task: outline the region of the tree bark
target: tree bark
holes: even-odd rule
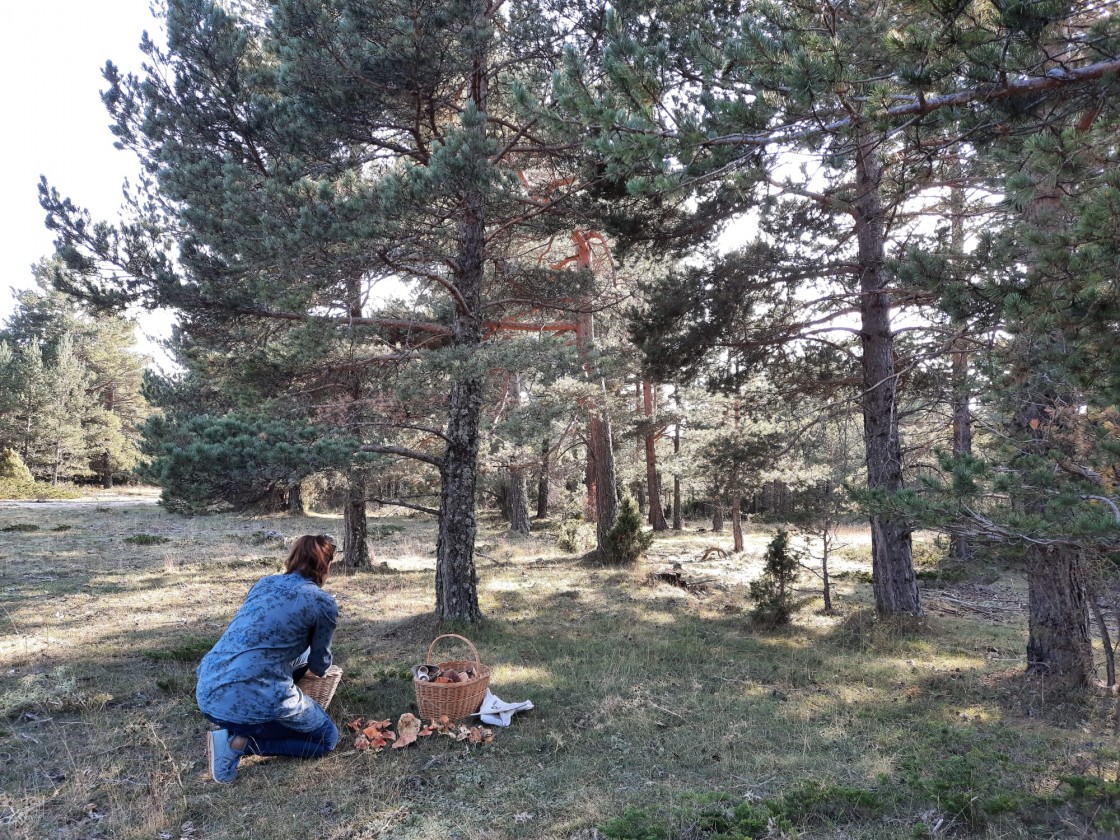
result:
[[[1098,600],[1095,595],[1090,597],[1089,602],[1090,608],[1100,634],[1103,651],[1105,655],[1106,677],[1108,688],[1116,685],[1115,649],[1112,643],[1108,625]]]
[[[512,464],[508,467],[509,479],[508,492],[506,497],[511,532],[523,535],[530,534],[530,521],[528,503],[528,486],[525,468],[519,465],[522,459],[521,447],[516,447],[514,458],[517,464]],[[522,404],[521,377],[519,373],[513,373],[508,376],[507,387],[510,407],[514,409],[520,408]]]
[[[734,546],[733,551],[740,554],[744,549],[744,541],[742,528],[741,505],[741,497],[735,496],[732,501],[731,513],[732,527]]]
[[[1075,690],[1089,685],[1093,674],[1093,660],[1088,621],[1088,607],[1081,553],[1071,548],[1051,546],[1035,546],[1030,549],[1028,559],[1029,635],[1027,647],[1027,672],[1043,675],[1060,690]]]
[[[971,422],[968,354],[957,346],[952,353],[952,410],[953,454],[957,458],[972,454],[972,437]],[[966,535],[954,532],[950,539],[950,558],[963,563],[972,558],[972,540]],[[963,343],[958,340],[957,344]]]
[[[646,480],[649,503],[649,511],[648,520],[655,532],[668,530],[662,506],[656,459],[656,430],[649,427],[644,436],[644,450],[646,469]],[[648,377],[642,376],[642,402],[643,412],[647,423],[651,423],[654,416],[653,389],[652,384]]]
[[[297,480],[293,480],[288,482],[288,488],[287,509],[289,514],[302,516],[306,512],[303,499],[301,483]]]
[[[958,458],[972,454],[972,437],[970,403],[971,391],[969,372],[969,356],[963,323],[955,322],[951,326],[957,334],[954,338],[951,349],[951,406],[953,439],[952,450],[954,456]],[[951,235],[951,253],[956,257],[963,257],[965,246],[964,215],[965,211],[963,190],[955,185],[950,192]],[[950,539],[950,558],[960,562],[969,561],[972,556],[972,540],[964,534],[954,533]]]
[[[855,220],[861,293],[860,303],[863,387],[862,402],[868,485],[872,491],[897,492],[903,488],[902,466],[896,398],[897,387],[887,274],[885,267],[885,223],[881,197],[882,171],[874,138],[866,130],[857,136],[856,159],[857,192],[853,209]],[[911,533],[905,523],[893,521],[879,514],[871,516],[873,567],[873,586],[877,613],[881,616],[921,614],[920,598],[912,563]]]
[[[477,622],[483,619],[478,599],[474,554],[477,526],[475,504],[478,470],[479,425],[484,383],[482,376],[454,374],[448,401],[447,445],[442,471],[436,577],[436,615],[442,620]],[[458,298],[452,324],[452,346],[474,352],[482,344],[482,285],[486,252],[485,203],[482,184],[469,184],[461,195],[457,231],[457,249],[453,279]],[[464,149],[462,154],[483,155],[488,97],[488,51],[486,38],[481,35],[489,25],[487,0],[473,0],[478,30],[467,94],[482,118],[477,127],[477,150]]]
[[[531,531],[528,504],[527,480],[523,469],[511,467],[509,471],[509,491],[508,495],[510,526],[511,532],[527,536]]]
[[[596,528],[596,551],[603,555],[607,550],[609,533],[617,516],[617,500],[615,488],[615,468],[613,454],[613,445],[609,420],[594,409],[589,421],[590,444],[588,448],[589,471],[594,477],[594,508]],[[605,386],[603,392],[605,397]]]
[[[678,474],[674,473],[673,484],[672,519],[672,530],[677,531],[682,531],[681,491],[680,478]],[[679,469],[680,435],[680,400],[678,390],[674,387],[674,400],[676,404],[678,416],[674,425],[673,448],[675,459],[674,469]]]
[[[101,480],[102,488],[108,490],[113,488],[113,473],[111,457],[109,451],[105,450],[102,455],[102,471]]]
[[[367,569],[372,567],[372,558],[369,550],[366,513],[366,499],[364,478],[358,472],[351,472],[348,477],[347,492],[344,508],[343,561],[347,570]]]
[[[724,526],[724,513],[722,503],[719,499],[714,499],[712,503],[712,531],[716,533],[722,533]]]
[[[541,450],[540,469],[537,485],[536,513],[537,519],[543,519],[548,517],[549,497],[550,447],[550,439],[546,436],[542,442]]]
[[[589,404],[587,462],[586,472],[587,498],[586,508],[590,517],[596,524],[596,553],[605,557],[608,549],[608,537],[617,515],[617,495],[612,433],[608,412],[608,397],[605,381],[589,360],[589,352],[594,346],[594,323],[590,308],[579,313],[577,324],[577,340],[584,355],[585,374],[593,381],[598,381],[599,405]]]

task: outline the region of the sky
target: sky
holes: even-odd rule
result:
[[[88,208],[96,219],[116,219],[121,203],[121,185],[126,178],[134,179],[139,165],[131,153],[114,149],[108,116],[98,95],[105,85],[100,70],[109,59],[125,71],[139,71],[142,60],[138,47],[143,31],[160,32],[145,0],[39,0],[33,3],[6,3],[4,27],[0,27],[0,79],[4,80],[5,127],[0,133],[0,158],[5,169],[4,187],[0,194],[0,321],[6,320],[14,308],[13,290],[32,287],[31,265],[53,252],[52,235],[43,225],[44,214],[38,203],[37,186],[41,175],[80,206]],[[141,345],[148,354],[160,355],[152,342],[166,332],[169,318],[149,315],[141,318]]]

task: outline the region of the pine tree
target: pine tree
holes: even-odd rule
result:
[[[694,373],[713,347],[740,359],[748,372],[784,349],[844,332],[836,318],[850,308],[860,313],[859,352],[868,487],[875,492],[896,493],[904,489],[895,340],[890,314],[898,300],[888,259],[890,225],[905,200],[913,198],[931,149],[954,148],[963,134],[993,132],[992,102],[1018,107],[1029,98],[1060,88],[1087,90],[1120,67],[1115,55],[1088,57],[1077,66],[1039,69],[1033,40],[1047,13],[1013,8],[992,17],[967,5],[925,6],[878,4],[751,3],[734,8],[624,3],[608,21],[608,44],[598,64],[572,56],[561,84],[564,106],[596,127],[591,140],[635,191],[693,189],[699,200],[692,230],[703,230],[752,204],[761,207],[763,236],[752,247],[684,273],[665,288],[636,334],[653,364]],[[920,612],[907,522],[872,511],[875,607],[883,615]],[[811,156],[814,181],[786,165],[782,151]],[[630,178],[635,159],[649,160],[653,174]],[[669,52],[652,31],[677,39],[678,52]]]
[[[480,421],[488,371],[500,367],[490,355],[507,320],[545,324],[549,305],[569,309],[586,285],[586,272],[558,273],[541,267],[542,249],[558,231],[576,227],[553,220],[586,179],[586,154],[553,144],[545,128],[518,114],[512,94],[531,99],[546,92],[564,18],[531,2],[503,4],[474,0],[419,9],[406,2],[282,0],[245,13],[208,0],[174,0],[167,5],[168,52],[145,41],[153,70],[144,78],[126,77],[109,64],[107,102],[120,143],[138,151],[153,179],[136,205],[151,214],[117,227],[93,226],[72,204],[44,185],[41,197],[60,236],[60,251],[79,279],[57,278],[68,289],[113,304],[138,299],[178,309],[199,354],[245,391],[266,394],[270,410],[294,423],[319,415],[340,439],[361,433],[361,451],[416,461],[440,475],[435,608],[442,619],[480,620],[474,550]],[[405,284],[397,300],[373,288],[377,282]],[[100,283],[97,268],[115,264],[118,281]],[[354,474],[350,502],[357,508],[365,504]],[[163,246],[173,239],[179,266]],[[442,390],[443,406],[430,400]]]
[[[628,496],[620,502],[618,515],[611,529],[607,543],[608,549],[602,558],[607,564],[626,565],[633,564],[642,556],[652,543],[653,534],[643,531],[641,517],[636,504],[632,498]]]
[[[0,333],[0,342],[9,347],[0,357],[0,398],[7,405],[0,423],[0,438],[25,453],[36,472],[57,482],[59,470],[71,475],[97,474],[108,487],[114,475],[129,474],[139,462],[140,427],[151,409],[141,393],[144,359],[135,352],[135,325],[114,315],[93,316],[64,295],[48,289],[47,274],[56,267],[44,260],[34,270],[39,289],[19,293],[16,308]],[[72,393],[77,384],[83,393]]]
[[[798,557],[789,544],[789,533],[784,529],[779,529],[768,545],[764,557],[763,575],[749,584],[749,592],[754,604],[751,615],[755,622],[766,627],[774,627],[788,624],[796,607],[793,591],[799,568]]]

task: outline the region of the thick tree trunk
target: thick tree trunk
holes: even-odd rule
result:
[[[477,525],[475,505],[480,418],[484,383],[481,377],[468,377],[453,381],[448,402],[447,446],[442,470],[436,576],[436,612],[440,619],[476,622],[482,619],[477,592],[477,576],[474,558]],[[482,213],[480,203],[462,224],[459,263],[461,269],[457,285],[462,296],[474,306],[469,310],[477,314],[481,285],[483,244]],[[470,317],[460,311],[455,319],[454,336],[456,346],[477,347],[481,342],[481,323],[477,315]]]
[[[441,619],[476,622],[482,619],[477,592],[477,576],[474,559],[476,529],[475,493],[477,484],[477,456],[483,385],[481,379],[472,378],[455,382],[452,386],[449,402],[448,443],[442,477],[437,552],[436,587],[436,612]]]
[[[508,496],[510,527],[511,532],[527,536],[530,532],[530,522],[528,504],[527,480],[523,469],[511,467],[509,471],[509,489]]]
[[[594,478],[594,484],[588,491],[594,493],[594,520],[596,524],[596,550],[603,557],[608,545],[608,536],[617,516],[617,499],[615,487],[615,469],[613,453],[613,444],[609,420],[593,408],[589,424],[588,471]]]
[[[896,393],[897,389],[887,276],[885,268],[885,225],[880,190],[882,173],[876,146],[868,133],[859,136],[856,152],[857,192],[853,207],[857,240],[861,293],[860,301],[863,386],[862,403],[869,489],[896,493],[903,487]],[[873,566],[873,586],[877,613],[881,616],[921,614],[921,606],[912,560],[911,534],[907,525],[876,514],[871,520]]]
[[[1060,689],[1078,689],[1089,685],[1093,675],[1093,660],[1088,621],[1088,607],[1081,555],[1075,549],[1050,546],[1035,546],[1030,549],[1028,560],[1029,634],[1027,649],[1027,673],[1041,674]]]
[[[302,516],[306,512],[303,499],[301,483],[298,480],[288,481],[287,508],[289,514]]]
[[[372,558],[369,550],[366,511],[365,483],[363,477],[357,473],[351,473],[348,478],[347,492],[344,508],[343,561],[346,570],[368,569],[372,567]]]
[[[548,517],[549,497],[550,445],[549,437],[545,437],[542,442],[541,450],[540,469],[537,485],[536,515],[539,520]]]
[[[718,498],[712,501],[712,531],[716,533],[722,533],[724,526],[724,513],[722,503]]]
[[[742,526],[741,507],[741,497],[735,496],[732,501],[731,514],[734,548],[734,552],[741,553],[744,549],[744,542]]]
[[[1027,553],[1028,615],[1027,672],[1044,676],[1058,691],[1075,691],[1090,684],[1093,674],[1092,648],[1088,630],[1088,594],[1081,552],[1071,547],[1031,545]],[[1018,381],[1014,436],[1020,440],[1025,456],[1059,461],[1074,455],[1075,449],[1069,436],[1049,433],[1051,424],[1058,425],[1062,406],[1078,405],[1075,395],[1057,393],[1055,383],[1046,373],[1046,354],[1060,350],[1052,344],[1054,336],[1044,331],[1032,332],[1029,326],[1025,345],[1014,376]],[[1063,208],[1063,190],[1052,179],[1050,168],[1031,172],[1037,188],[1025,214],[1040,235],[1057,236],[1071,223]],[[1024,506],[1028,513],[1042,514],[1046,509],[1046,487],[1027,495]],[[1040,258],[1048,244],[1036,240]]]

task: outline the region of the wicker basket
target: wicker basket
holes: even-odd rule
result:
[[[317,702],[324,710],[328,708],[342,676],[342,669],[335,665],[331,665],[322,678],[308,672],[302,677],[297,685],[300,690],[306,695]]]
[[[437,718],[444,715],[454,721],[463,719],[478,711],[487,692],[491,670],[482,664],[475,646],[465,637],[455,634],[444,634],[436,638],[430,645],[426,662],[433,665],[433,648],[441,639],[450,638],[460,639],[470,648],[474,660],[452,660],[438,663],[441,669],[453,669],[459,671],[472,667],[476,675],[474,679],[456,683],[439,683],[413,679],[414,686],[421,718]]]

